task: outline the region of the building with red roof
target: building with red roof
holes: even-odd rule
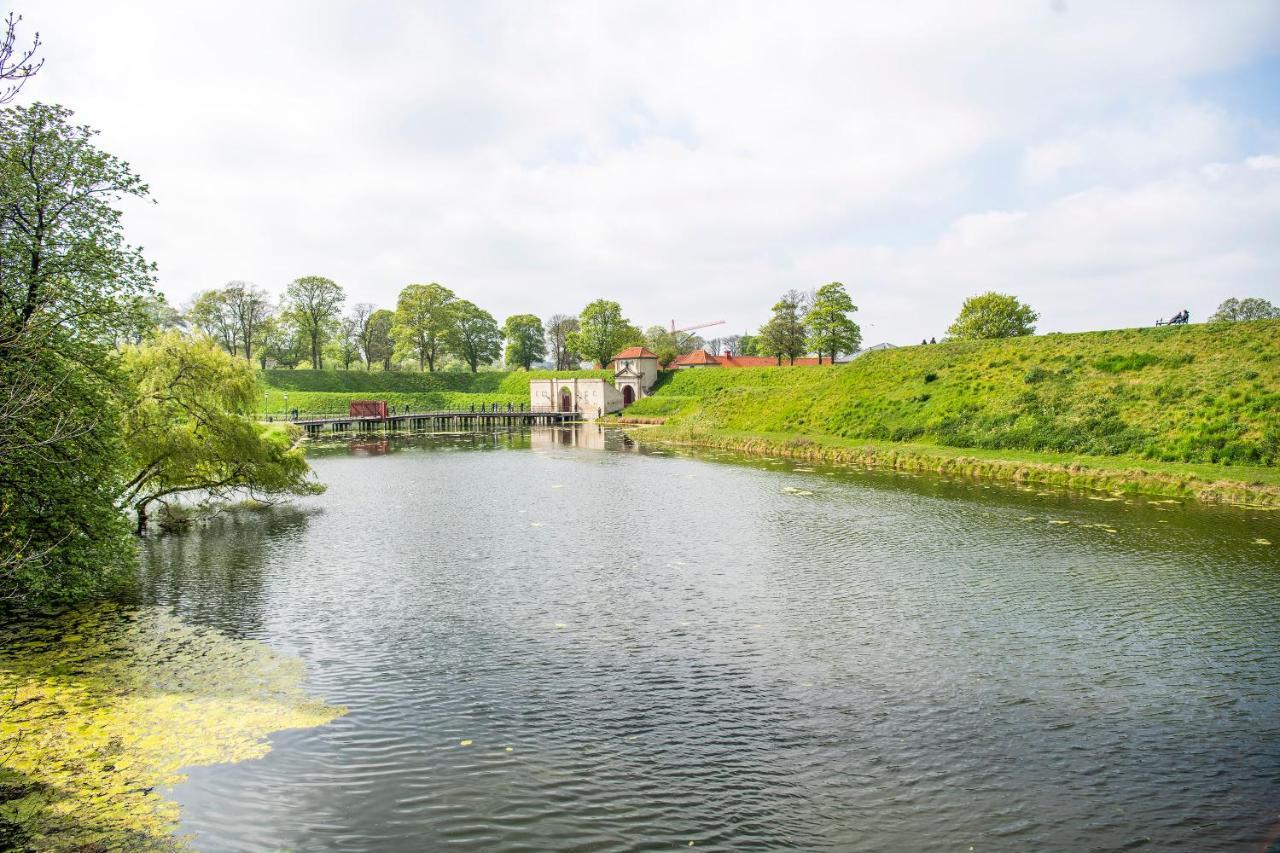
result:
[[[622,403],[626,406],[648,395],[657,381],[658,371],[658,356],[643,346],[629,347],[616,354],[613,361],[614,385],[622,395]]]
[[[702,367],[770,367],[779,365],[779,360],[775,357],[741,356],[727,352],[718,357],[700,349],[679,357],[669,364],[669,369],[686,369]],[[825,363],[831,363],[818,358],[798,358],[792,363],[796,366],[815,366]],[[783,361],[784,366],[792,364],[791,362]]]

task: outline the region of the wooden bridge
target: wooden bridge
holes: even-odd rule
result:
[[[537,425],[551,425],[578,422],[581,418],[578,412],[540,409],[508,409],[495,407],[478,410],[446,410],[397,414],[384,417],[370,416],[341,416],[301,417],[288,421],[303,427],[308,435],[333,434],[353,432],[470,430]]]

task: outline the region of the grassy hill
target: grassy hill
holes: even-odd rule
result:
[[[288,409],[297,408],[304,414],[345,414],[352,399],[379,399],[397,407],[408,405],[417,411],[466,408],[484,403],[515,404],[529,402],[529,381],[536,378],[565,377],[612,377],[608,371],[513,371],[411,373],[403,372],[274,369],[259,372],[259,382],[266,395],[267,411],[276,415],[286,410],[284,394],[288,394]]]
[[[995,341],[953,342],[868,353],[849,364],[826,367],[686,370],[670,375],[654,394],[626,411],[629,416],[664,416],[671,427],[688,431],[806,436],[997,450],[1047,451],[1104,456],[1122,455],[1167,462],[1275,466],[1280,460],[1280,320],[1049,335]]]

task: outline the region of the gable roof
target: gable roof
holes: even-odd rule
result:
[[[636,346],[625,349],[614,356],[614,360],[630,358],[645,358],[658,359],[657,355],[646,348],[641,346]]]
[[[727,354],[720,356],[711,355],[704,350],[699,349],[673,360],[668,367],[674,368],[699,365],[729,367],[764,367],[779,366],[777,357],[761,356],[744,356]],[[795,358],[794,366],[815,366],[820,363],[818,358]],[[784,360],[781,366],[787,366],[791,363]]]

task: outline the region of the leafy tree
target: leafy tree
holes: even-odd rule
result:
[[[643,334],[622,315],[621,306],[616,302],[602,299],[594,301],[584,308],[579,318],[579,329],[567,335],[566,342],[569,349],[580,354],[602,367],[608,364],[616,353],[630,346],[638,345],[643,342]]]
[[[820,363],[823,353],[829,353],[833,364],[839,354],[856,352],[861,345],[861,332],[859,326],[848,317],[849,313],[856,312],[857,308],[841,283],[831,282],[817,289],[805,319],[808,330],[808,346],[817,352]]]
[[[455,321],[453,309],[456,297],[452,290],[436,283],[426,284],[410,284],[400,292],[395,313],[395,322],[392,334],[404,353],[417,358],[420,370],[435,371],[438,358],[446,349],[446,339]]]
[[[362,340],[363,350],[366,364],[370,365],[374,362],[381,362],[385,371],[391,371],[395,345],[392,335],[395,315],[392,311],[385,309],[378,309],[371,314],[366,325],[366,332]]]
[[[0,110],[0,607],[66,602],[103,589],[128,575],[132,568],[132,543],[111,498],[122,479],[118,357],[112,343],[137,328],[137,305],[152,297],[152,266],[124,240],[117,203],[125,197],[145,198],[148,189],[126,163],[94,146],[94,130],[72,124],[72,113],[63,107],[36,104]]]
[[[136,512],[138,533],[146,529],[150,505],[169,502],[179,495],[197,493],[207,499],[221,499],[239,491],[257,498],[320,493],[324,487],[311,479],[309,466],[297,441],[296,427],[258,423],[254,417],[258,391],[252,367],[220,350],[211,340],[170,332],[124,352],[123,365],[129,380],[131,398],[124,419],[124,440],[129,477],[115,498],[119,506]]]
[[[503,326],[502,333],[507,342],[505,356],[505,360],[508,365],[518,365],[528,371],[534,361],[538,361],[545,357],[546,351],[543,326],[539,318],[530,314],[522,314],[508,317]]]
[[[745,356],[759,356],[763,354],[759,350],[760,340],[757,335],[743,334],[739,339],[735,353]]]
[[[345,317],[340,320],[336,340],[336,351],[338,359],[342,362],[344,370],[349,370],[351,363],[360,360],[361,349],[358,320],[354,317]]]
[[[646,329],[643,334],[644,345],[658,356],[659,365],[666,367],[681,354],[674,335],[667,329],[660,325],[653,325]]]
[[[1242,300],[1233,297],[1222,302],[1215,313],[1210,318],[1210,322],[1230,322],[1280,318],[1280,309],[1267,300],[1259,297],[1248,297]]]
[[[773,316],[760,330],[758,348],[763,354],[776,357],[780,365],[784,357],[791,363],[805,352],[807,333],[804,320],[807,300],[804,294],[793,289],[783,295],[782,299],[773,306]]]
[[[292,321],[288,314],[282,313],[272,318],[272,322],[264,328],[264,337],[260,345],[260,354],[273,360],[278,366],[293,370],[299,362],[309,358],[309,341],[306,336]]]
[[[448,352],[466,363],[474,374],[481,364],[490,364],[500,356],[502,334],[493,316],[467,300],[457,300],[452,307],[453,321],[446,335],[445,342]]]
[[[358,355],[365,361],[366,371],[371,367],[367,354],[369,346],[371,332],[370,321],[376,309],[375,305],[365,302],[355,304],[350,315],[355,327],[355,337],[357,344]]]
[[[213,289],[198,293],[187,312],[187,320],[192,326],[215,340],[231,355],[238,354],[240,347],[240,327],[228,302],[226,292],[220,289]]]
[[[222,289],[223,300],[232,322],[238,330],[238,339],[243,350],[246,361],[252,361],[254,343],[262,337],[262,326],[271,318],[273,310],[269,294],[250,282],[232,281]]]
[[[137,344],[157,332],[185,327],[186,321],[182,313],[171,306],[161,294],[157,293],[131,297],[124,301],[125,310],[129,318],[127,326],[120,328],[111,343],[117,347],[129,343]]]
[[[577,318],[569,315],[555,314],[550,317],[546,324],[547,348],[556,370],[569,370],[574,368],[580,360],[580,356],[569,347],[568,340],[569,335],[579,330],[579,322]]]
[[[287,312],[295,326],[305,335],[309,343],[312,369],[323,369],[322,345],[337,331],[340,309],[346,298],[342,288],[330,279],[318,276],[307,276],[296,279],[288,285],[286,293],[287,303]]]
[[[1011,295],[989,292],[965,300],[959,315],[954,323],[946,330],[949,336],[956,339],[991,339],[1015,337],[1033,334],[1035,330],[1034,324],[1040,315]]]

